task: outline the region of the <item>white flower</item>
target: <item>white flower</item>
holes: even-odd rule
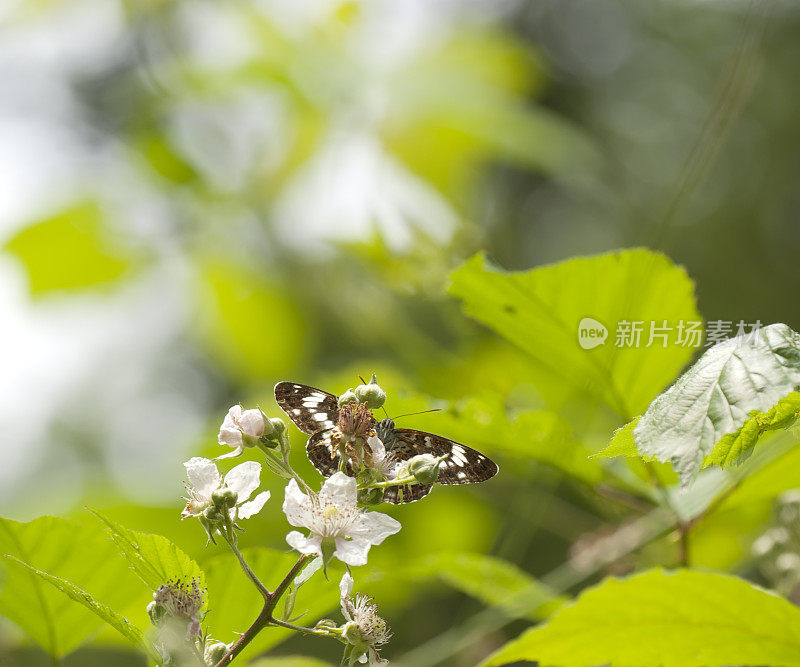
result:
[[[383,443],[377,436],[373,434],[368,438],[366,442],[371,452],[371,468],[380,472],[380,476],[388,480],[395,479],[397,475],[400,465],[396,458],[391,454],[387,452]]]
[[[160,586],[154,593],[153,598],[156,604],[170,617],[187,621],[186,639],[192,641],[200,635],[200,622],[201,616],[200,611],[205,603],[205,591],[201,589],[197,580],[193,578],[190,582],[174,581],[170,580],[165,584]]]
[[[312,532],[308,538],[297,531],[292,531],[286,536],[287,543],[301,553],[323,555],[322,544],[324,539],[333,539],[336,548],[333,555],[350,566],[365,565],[370,547],[379,544],[387,537],[398,532],[401,527],[399,522],[385,514],[365,511],[357,506],[357,481],[340,471],[326,480],[319,494],[315,496],[309,496],[301,492],[295,480],[290,480],[286,488],[283,509],[291,526],[306,527]]]
[[[233,457],[241,454],[245,447],[243,435],[259,438],[264,433],[265,427],[264,417],[260,410],[256,409],[243,410],[238,404],[231,407],[223,421],[218,436],[218,443],[235,448],[233,452],[217,458],[219,459]]]
[[[189,494],[188,503],[182,513],[183,518],[202,515],[203,511],[213,504],[212,495],[214,491],[225,488],[236,493],[236,507],[229,507],[231,520],[249,518],[259,512],[270,496],[270,491],[262,492],[250,501],[250,497],[260,484],[261,465],[257,462],[247,461],[234,467],[222,479],[215,463],[205,458],[195,457],[184,463],[190,485],[186,487]]]
[[[341,610],[348,624],[354,624],[359,632],[355,638],[352,632],[345,633],[349,640],[355,641],[355,646],[362,648],[364,652],[358,657],[358,662],[365,663],[369,660],[369,664],[388,663],[377,654],[377,647],[388,642],[392,635],[389,627],[385,620],[379,616],[377,604],[365,595],[357,595],[354,603],[350,596],[353,586],[353,578],[349,573],[345,573],[341,579],[340,586]]]

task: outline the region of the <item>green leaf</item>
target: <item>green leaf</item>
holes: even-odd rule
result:
[[[248,667],[332,667],[331,663],[326,662],[319,659],[303,656],[283,656],[272,658],[263,658],[250,663]]]
[[[421,558],[397,574],[402,577],[407,576],[421,580],[435,577],[456,589],[477,599],[487,605],[499,608],[511,617],[526,617],[536,621],[548,616],[566,600],[530,575],[509,562],[487,555],[471,553],[437,553]]]
[[[635,445],[633,432],[640,417],[636,417],[635,419],[615,431],[607,447],[593,455],[592,458],[609,458],[618,456],[635,457],[639,457],[640,455]]]
[[[582,593],[573,604],[564,606],[545,624],[527,631],[482,663],[486,667],[520,661],[536,661],[543,667],[554,664],[564,667],[607,664],[620,665],[656,665],[682,667],[696,665],[800,665],[800,609],[778,596],[732,576],[683,570],[672,572],[655,569],[623,579],[609,578]]]
[[[776,405],[767,411],[753,410],[742,426],[734,433],[728,434],[722,437],[709,455],[705,459],[704,466],[717,465],[722,467],[738,463],[751,452],[762,435],[767,432],[791,427],[800,417],[800,392],[795,391],[778,401]]]
[[[220,636],[224,632],[236,631],[242,632],[248,628],[263,606],[263,598],[242,571],[235,557],[231,554],[222,554],[209,560],[205,565],[209,598],[213,601],[205,620],[214,631],[214,636],[225,642],[234,641],[235,636]],[[320,572],[303,584],[298,593],[293,612],[294,617],[303,616],[295,622],[304,625],[311,625],[326,612],[339,605],[338,579],[327,582]],[[262,547],[243,550],[243,554],[250,567],[269,589],[273,590],[297,561],[297,554],[282,552]],[[294,635],[293,631],[271,626],[258,634],[241,655],[245,658],[252,658]],[[282,608],[280,601],[278,611]]]
[[[662,255],[641,249],[634,249],[598,256],[577,258],[523,272],[504,272],[488,266],[484,255],[477,255],[452,274],[451,294],[461,299],[466,312],[530,354],[542,371],[542,377],[536,378],[541,391],[552,397],[559,385],[563,393],[588,393],[627,419],[639,413],[675,376],[690,358],[693,349],[675,343],[675,332],[678,322],[700,321],[695,304],[692,283],[684,271]],[[672,326],[673,334],[665,348],[658,340],[648,347],[649,328],[645,328],[639,347],[616,347],[615,329],[623,321]],[[608,331],[605,341],[591,349],[582,348],[577,338],[583,318],[592,318]]]
[[[112,539],[136,574],[153,590],[170,580],[188,580],[197,579],[201,588],[205,586],[205,575],[199,565],[168,539],[164,536],[133,531],[124,527],[91,508],[90,511],[104,523]]]
[[[42,579],[60,591],[70,599],[87,609],[114,628],[133,645],[142,650],[153,660],[160,661],[162,657],[151,642],[147,640],[141,630],[127,621],[123,616],[108,606],[96,600],[88,593],[66,580],[39,570],[24,562],[12,556],[7,556],[10,562]]]
[[[704,460],[725,435],[738,433],[753,411],[767,413],[800,384],[800,336],[784,324],[774,324],[759,330],[755,335],[734,338],[713,346],[671,387],[653,401],[636,425],[633,432],[637,449],[643,457],[652,457],[662,462],[670,462],[678,474],[684,487],[694,479],[701,468]],[[752,423],[747,432],[726,441],[716,459],[725,464],[731,460],[724,453],[754,441],[756,427]],[[791,411],[791,402],[784,405],[773,417],[779,421],[787,418],[784,412]]]
[[[6,243],[5,250],[16,256],[23,264],[28,275],[31,294],[40,295],[54,291],[81,289],[103,285],[117,280],[129,271],[133,263],[132,258],[112,243],[101,211],[96,202],[87,202],[72,207],[49,219],[34,224],[19,232]]]
[[[143,597],[143,589],[100,526],[50,517],[41,517],[27,524],[0,518],[0,554],[13,556],[33,567],[70,581],[111,607],[121,608]],[[35,642],[51,655],[59,657],[69,653],[102,627],[102,621],[88,610],[75,604],[33,574],[12,569],[6,559],[0,559],[0,613],[15,623]]]

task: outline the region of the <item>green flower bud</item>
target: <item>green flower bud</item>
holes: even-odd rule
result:
[[[227,508],[231,508],[235,507],[238,497],[237,493],[227,487],[223,487],[212,491],[211,497],[214,507],[221,511]]]
[[[207,520],[209,524],[217,524],[224,521],[225,516],[217,506],[211,505],[204,510],[202,516]]]
[[[374,373],[369,383],[360,385],[355,388],[354,393],[358,402],[366,404],[369,409],[373,410],[381,408],[384,404],[386,399],[386,392],[378,385],[376,377]]]
[[[151,601],[147,606],[147,612],[151,622],[155,626],[159,626],[166,613],[166,609],[154,601]]]
[[[353,389],[350,388],[338,398],[338,404],[341,408],[341,406],[347,403],[355,403],[359,401]]]
[[[357,501],[359,506],[371,506],[380,504],[383,501],[384,489],[380,488],[372,488],[368,489],[363,489],[358,491]]]
[[[212,667],[218,663],[227,653],[229,649],[228,645],[222,642],[216,642],[206,646],[204,653],[204,660],[206,664]]]
[[[438,479],[440,459],[430,454],[422,454],[413,457],[407,462],[406,466],[409,473],[421,484],[432,484]]]
[[[284,422],[279,418],[269,418],[264,415],[264,431],[259,440],[259,445],[265,449],[276,449],[281,442],[281,437],[286,427]]]
[[[357,646],[362,646],[365,642],[357,623],[355,621],[351,621],[346,623],[343,629],[342,636],[349,644]]]

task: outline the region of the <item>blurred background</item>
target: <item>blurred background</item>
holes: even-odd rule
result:
[[[578,438],[588,450],[598,449],[624,418],[549,395],[527,356],[470,320],[446,291],[449,273],[480,249],[506,269],[520,269],[623,247],[644,246],[663,251],[693,277],[703,318],[800,324],[798,255],[800,251],[800,7],[791,0],[422,0],[343,2],[332,0],[5,0],[0,18],[0,515],[23,521],[41,514],[76,516],[85,503],[103,508],[130,527],[170,535],[195,558],[204,558],[202,530],[178,521],[184,460],[194,455],[220,455],[215,432],[230,404],[241,402],[279,416],[270,392],[274,383],[287,378],[340,393],[374,371],[390,394],[391,414],[437,406],[444,412],[416,417],[415,425],[474,444],[499,461],[502,475],[483,487],[438,491],[427,501],[395,512],[405,529],[375,562],[389,573],[416,553],[458,550],[498,555],[534,575],[545,574],[623,515],[588,493],[591,482],[518,456],[529,440]],[[439,584],[412,592],[385,581],[374,589],[395,631],[389,658],[428,645],[409,664],[471,665],[525,626],[496,627],[438,653],[426,642],[480,610],[480,604]],[[478,400],[514,409],[550,410],[556,426],[511,432],[470,410]],[[270,481],[274,504],[245,539],[283,549],[282,484]],[[0,625],[0,665],[49,664],[10,624]],[[63,661],[65,665],[141,664],[100,642]],[[742,547],[734,544],[717,560],[735,562]]]

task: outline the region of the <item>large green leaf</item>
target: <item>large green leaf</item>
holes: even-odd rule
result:
[[[244,632],[253,622],[263,607],[263,598],[241,570],[238,562],[232,554],[223,554],[210,559],[205,565],[209,597],[213,602],[205,619],[212,631],[214,637],[227,642],[234,641],[235,635],[223,636],[224,632]],[[312,625],[323,614],[339,605],[338,580],[325,581],[321,573],[317,573],[299,589],[292,617],[303,616],[296,622],[303,625]],[[270,590],[274,590],[297,560],[297,555],[259,547],[244,550],[243,555],[253,571]],[[252,658],[292,636],[292,631],[276,627],[268,627],[262,631],[242,653],[244,658]],[[279,615],[283,607],[281,601],[274,614]]]
[[[122,526],[94,510],[90,510],[103,522],[113,541],[136,574],[153,590],[170,580],[197,580],[200,587],[205,587],[205,576],[199,565],[168,539],[164,536],[133,531]]]
[[[695,304],[692,283],[684,271],[662,255],[641,249],[634,249],[599,256],[577,258],[523,272],[504,272],[489,266],[482,255],[475,256],[453,274],[450,293],[464,301],[465,311],[532,355],[546,376],[539,378],[540,391],[551,396],[554,382],[562,383],[566,391],[588,393],[627,419],[636,415],[670,382],[690,358],[693,349],[676,343],[678,322],[700,321]],[[579,344],[578,333],[584,319],[590,317],[608,330],[605,342],[586,350]],[[622,322],[642,322],[643,332],[638,346],[617,346],[615,332]],[[672,333],[665,348],[657,337],[649,347],[650,322],[671,327]]]
[[[73,582],[95,598],[114,608],[121,608],[142,597],[143,589],[100,526],[50,517],[41,517],[25,524],[0,518],[0,554],[11,555],[36,568]],[[15,623],[34,641],[51,655],[62,656],[72,651],[103,625],[103,621],[87,609],[76,604],[32,573],[9,568],[8,559],[0,559],[0,613]]]
[[[536,661],[543,667],[554,664],[563,667],[609,664],[618,665],[654,665],[684,667],[695,665],[800,665],[800,610],[785,599],[732,576],[683,570],[669,573],[656,569],[621,580],[610,578],[581,594],[573,604],[562,607],[546,624],[528,631],[502,648],[482,664],[486,667],[520,661]]]
[[[538,620],[546,617],[564,602],[564,598],[528,574],[509,562],[488,555],[469,553],[435,553],[421,558],[398,572],[396,576],[423,579],[436,578],[490,606],[498,607],[512,617],[525,617]]]
[[[155,661],[161,660],[161,655],[149,640],[147,640],[141,630],[129,622],[120,614],[107,605],[97,601],[88,593],[68,581],[37,569],[18,559],[8,556],[9,561],[24,572],[32,573],[60,591],[70,599],[90,611],[102,620],[110,625],[132,644],[141,650]]]
[[[711,348],[671,387],[652,402],[633,430],[636,447],[642,456],[670,463],[679,475],[683,486],[689,484],[701,468],[706,456],[722,441],[723,447],[713,459],[722,464],[730,461],[732,454],[755,443],[757,421],[746,435],[737,434],[751,415],[752,411],[767,413],[800,384],[800,335],[783,324],[773,324],[753,334],[724,341]],[[797,407],[792,404],[786,410],[787,414]],[[736,434],[733,438],[722,440],[728,434]],[[779,415],[781,422],[787,416]]]
[[[249,667],[333,667],[331,663],[314,658],[303,656],[292,655],[272,658],[265,658],[257,660],[248,664]]]
[[[5,249],[14,255],[23,263],[28,275],[31,293],[37,295],[60,290],[72,290],[103,285],[119,279],[130,269],[133,263],[131,257],[111,242],[100,207],[94,202],[87,202],[70,208],[51,218],[36,223],[22,230],[6,243]]]

